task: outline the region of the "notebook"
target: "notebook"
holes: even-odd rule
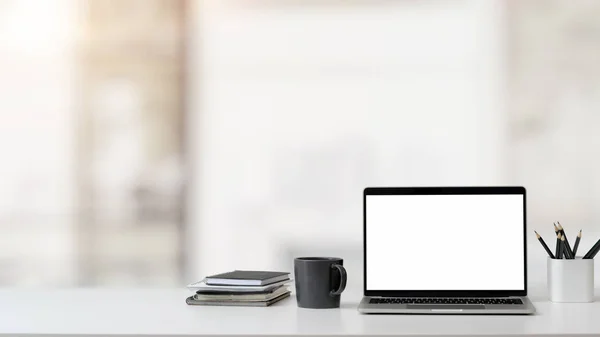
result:
[[[262,286],[289,279],[289,272],[251,271],[236,270],[234,271],[215,275],[207,277],[204,281],[209,285],[232,285],[241,286],[239,285],[248,286]]]
[[[266,307],[276,303],[290,296],[290,292],[289,291],[277,297],[267,301],[228,301],[214,300],[207,301],[194,299],[194,296],[191,296],[186,299],[186,304],[190,305],[213,306],[236,306],[259,307]]]
[[[195,290],[196,294],[227,294],[234,295],[244,294],[248,295],[253,294],[266,294],[271,293],[292,281],[284,281],[270,284],[265,286],[209,286],[202,282],[202,286],[188,286],[188,290],[189,289],[193,291]],[[239,288],[243,288],[243,290],[237,289]]]
[[[195,300],[208,301],[269,301],[278,297],[289,291],[288,287],[284,286],[280,286],[280,287],[270,292],[262,293],[239,293],[235,294],[227,293],[198,293],[193,296]]]
[[[187,285],[187,288],[191,291],[195,292],[216,293],[254,293],[259,292],[259,293],[271,291],[276,288],[292,281],[290,279],[286,279],[286,280],[262,286],[241,286],[219,285],[208,285],[204,280],[194,283]]]

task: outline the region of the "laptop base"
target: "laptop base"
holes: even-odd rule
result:
[[[535,308],[531,302],[527,297],[510,297],[520,299],[523,304],[429,304],[420,304],[370,303],[373,297],[363,297],[358,309],[359,312],[365,314],[428,314],[481,315],[529,315],[535,313]]]

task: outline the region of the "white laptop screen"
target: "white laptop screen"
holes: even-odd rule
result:
[[[525,290],[524,251],[524,196],[520,194],[504,194],[500,195],[366,195],[366,290]]]

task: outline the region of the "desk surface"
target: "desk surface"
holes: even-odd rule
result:
[[[541,297],[532,297],[538,312],[535,316],[412,316],[390,315],[360,315],[356,309],[360,296],[344,295],[341,309],[314,310],[297,308],[293,297],[267,308],[187,306],[184,300],[190,293],[187,289],[120,290],[76,289],[72,290],[29,291],[23,290],[0,290],[0,335],[27,336],[69,335],[74,336],[197,336],[220,335],[364,335],[432,336],[442,335],[485,336],[570,335],[583,334],[600,336],[600,302],[588,304],[554,304]]]

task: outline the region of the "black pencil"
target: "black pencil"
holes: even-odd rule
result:
[[[600,238],[589,251],[584,255],[583,259],[589,259],[593,257],[590,257],[593,253],[594,257],[597,252],[598,248],[600,248]]]
[[[588,259],[593,259],[600,250],[600,244],[588,257]]]
[[[559,232],[557,236],[558,247],[558,251],[556,257],[558,259],[563,259],[563,245],[561,243],[561,233]]]
[[[536,236],[540,243],[546,251],[549,256],[553,259],[555,258],[555,257],[546,244],[541,236],[535,231]]]
[[[566,259],[573,259],[572,253],[567,248],[566,240],[564,235],[562,235],[561,238],[561,242],[563,247],[563,251]]]
[[[559,255],[560,242],[560,238],[558,237],[559,231],[556,225],[556,223],[554,223],[555,234],[557,238],[556,239],[556,243],[555,252],[556,258],[560,258]]]
[[[564,229],[560,223],[557,220],[558,228],[564,238],[565,244],[565,248],[569,254],[574,256],[574,255],[565,232]]]
[[[580,241],[582,234],[582,230],[580,230],[578,234],[574,245],[573,252],[573,256],[575,257],[577,252]]]

